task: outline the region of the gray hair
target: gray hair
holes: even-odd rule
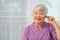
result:
[[[33,11],[37,8],[42,8],[46,11],[45,12],[47,16],[48,9],[45,5],[41,4],[36,5],[33,9]]]

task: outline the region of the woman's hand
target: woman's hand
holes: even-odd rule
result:
[[[57,25],[57,24],[54,17],[48,16],[47,15],[48,22],[53,25]]]
[[[60,28],[58,24],[56,22],[54,17],[48,16],[47,18],[49,23],[53,25],[56,31],[57,37],[58,40],[60,40]]]

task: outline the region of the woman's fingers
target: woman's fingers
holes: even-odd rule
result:
[[[49,23],[51,24],[55,24],[56,23],[54,17],[48,16],[45,17],[47,18]]]
[[[49,16],[48,18],[50,21],[54,21],[54,17]]]
[[[53,21],[54,19],[54,17],[48,16],[46,16],[48,20],[49,21]]]

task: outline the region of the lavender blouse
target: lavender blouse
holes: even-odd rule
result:
[[[34,23],[26,27],[25,31],[24,32],[24,36],[23,34],[22,40],[57,40],[56,32],[54,28],[51,24],[44,22],[42,26],[42,30],[40,31],[38,30],[37,25],[34,24]]]

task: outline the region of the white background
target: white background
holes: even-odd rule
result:
[[[25,27],[33,22],[32,15],[32,10],[34,6],[40,3],[41,3],[47,6],[49,10],[48,11],[48,15],[51,16],[55,17],[56,20],[59,25],[60,25],[60,15],[59,17],[60,13],[60,4],[59,6],[60,2],[59,0],[58,1],[56,0],[0,0],[0,40],[21,40],[23,33]]]

